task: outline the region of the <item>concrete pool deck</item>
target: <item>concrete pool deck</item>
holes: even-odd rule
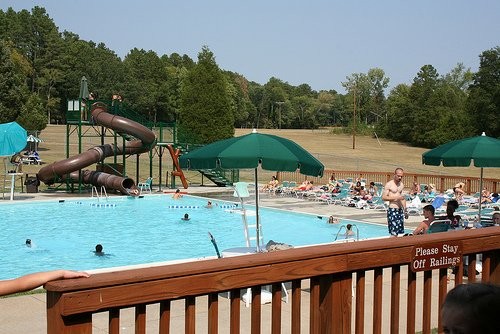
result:
[[[46,295],[42,293],[0,298],[0,332],[7,333],[46,333]],[[260,203],[262,207],[269,207],[298,212],[304,212],[324,217],[332,216],[381,224],[386,224],[386,212],[375,210],[362,210],[355,208],[336,205],[329,205],[324,203],[293,197],[283,197],[267,193],[260,196]],[[54,200],[75,197],[90,197],[90,194],[72,194],[64,192],[41,192],[37,193],[16,193],[13,202],[36,200]],[[231,200],[233,191],[227,188],[205,186],[203,187],[191,187],[186,191],[192,195],[218,198],[222,196],[226,199]],[[133,312],[128,310],[122,317],[123,324],[120,333],[134,333]],[[93,333],[107,333],[107,319],[105,315],[98,314]],[[225,309],[225,303],[220,303],[219,320],[223,323],[229,322],[229,313]],[[183,332],[185,323],[179,318],[177,322],[173,316],[172,333]],[[416,227],[423,217],[419,216],[411,216],[405,223],[408,228]],[[290,316],[287,305],[282,309],[284,319]],[[207,316],[203,314],[197,323],[202,327]],[[245,203],[255,204],[255,197],[251,196]],[[390,298],[388,288],[384,288],[384,298]],[[289,332],[289,328],[285,328],[290,322],[284,321],[283,332]],[[308,303],[308,293],[304,292],[303,297],[303,302]],[[1,203],[11,202],[7,196]],[[158,312],[153,311],[153,318],[157,318]],[[384,278],[384,284],[390,284],[390,281]],[[183,310],[181,305],[178,314],[182,314]],[[242,328],[242,334],[250,331]],[[371,298],[373,294],[367,294],[367,298]],[[246,318],[242,314],[242,324]],[[433,319],[431,323],[437,323],[437,319]],[[160,194],[160,192],[153,192],[153,194]],[[246,309],[242,303],[242,310]],[[309,322],[303,321],[307,326]],[[401,332],[406,330],[402,327]],[[153,324],[154,319],[150,319]]]

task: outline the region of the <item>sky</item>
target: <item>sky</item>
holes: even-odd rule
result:
[[[347,1],[327,0],[257,0],[247,1],[225,0],[144,0],[140,1],[124,0],[50,0],[40,1],[18,0],[1,0],[0,7],[3,11],[10,7],[17,11],[24,9],[30,10],[35,6],[44,7],[61,31],[71,31],[87,41],[101,42],[123,59],[134,48],[154,51],[160,56],[173,53],[186,54],[195,61],[203,46],[207,46],[213,53],[220,68],[244,75],[249,80],[263,85],[273,76],[292,85],[308,84],[316,91],[334,89],[341,93],[345,92],[341,84],[354,73],[367,73],[370,68],[382,68],[390,80],[389,89],[401,83],[410,84],[422,66],[429,64],[435,67],[440,75],[445,75],[459,63],[476,72],[479,66],[479,54],[500,45],[500,0],[425,0],[413,1],[391,0],[384,1],[356,0]]]

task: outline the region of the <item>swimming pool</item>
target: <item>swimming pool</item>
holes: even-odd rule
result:
[[[6,279],[32,272],[62,268],[77,270],[88,270],[165,261],[207,257],[216,255],[208,235],[210,231],[216,239],[220,250],[229,248],[246,246],[241,215],[229,212],[234,203],[223,201],[212,200],[213,208],[205,208],[206,198],[187,196],[175,201],[169,195],[149,195],[142,198],[119,197],[98,201],[90,198],[0,204],[1,223],[0,250],[2,257],[0,268],[0,279]],[[326,219],[319,219],[314,215],[264,208],[260,210],[264,242],[271,240],[297,246],[332,242],[340,226],[349,222],[358,225],[361,239],[388,235],[386,226],[344,220],[339,224],[328,224]],[[106,256],[95,256],[93,249],[98,243],[103,245]],[[26,247],[25,242],[28,238],[32,240],[32,248]],[[190,221],[181,220],[186,212],[190,215]],[[249,223],[255,223],[255,217],[248,216]],[[247,209],[255,209],[248,205]]]

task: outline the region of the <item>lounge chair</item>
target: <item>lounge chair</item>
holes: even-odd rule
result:
[[[289,181],[283,181],[278,187],[276,191],[278,193],[282,196],[284,196],[289,189],[290,184]]]
[[[436,196],[432,202],[431,205],[435,208],[436,212],[439,212],[441,208],[445,202],[445,197],[441,196]]]
[[[407,204],[407,211],[409,215],[421,215],[422,204],[420,198],[417,196],[415,196],[411,201],[411,202]]]
[[[290,196],[297,196],[296,193],[295,188],[297,187],[297,183],[294,181],[290,181],[288,186],[285,190],[284,194]]]
[[[331,203],[336,204],[342,205],[346,206],[348,202],[352,201],[351,200],[351,197],[347,188],[343,189],[342,189],[340,193],[339,193],[331,199]]]
[[[386,211],[387,209],[387,207],[381,196],[375,196],[366,204],[368,204],[368,208],[374,210],[382,210]]]

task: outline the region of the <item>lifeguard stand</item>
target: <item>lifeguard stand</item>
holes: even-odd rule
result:
[[[5,190],[9,189],[10,197],[11,202],[14,198],[14,194],[15,184],[17,180],[21,180],[21,192],[24,192],[23,185],[24,175],[22,171],[22,163],[19,155],[15,155],[11,157],[3,157],[3,159],[5,170],[4,168],[3,193],[2,198],[5,199]]]

